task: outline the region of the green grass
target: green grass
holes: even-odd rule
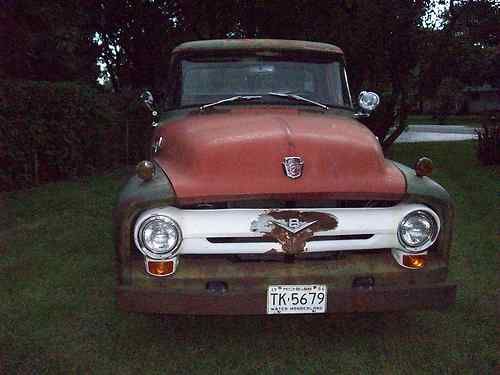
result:
[[[28,191],[8,194],[9,226],[0,232],[0,314],[0,374],[114,373],[121,374],[314,374],[493,374],[497,355],[495,290],[498,285],[497,262],[498,196],[498,169],[479,167],[470,142],[444,144],[397,144],[393,158],[411,164],[420,155],[429,155],[436,162],[435,178],[451,192],[457,203],[457,230],[451,261],[450,279],[459,284],[457,304],[446,312],[428,311],[376,315],[268,317],[207,317],[146,315],[122,312],[116,308],[114,298],[113,247],[111,231],[111,211],[120,180],[117,176],[103,176],[80,181],[54,184]]]
[[[460,116],[447,116],[443,122],[444,125],[460,125],[474,127],[481,127],[481,117],[478,115],[462,115]],[[410,115],[408,118],[407,123],[411,125],[416,124],[429,124],[440,125],[439,121],[431,115]]]

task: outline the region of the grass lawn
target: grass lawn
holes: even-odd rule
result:
[[[447,116],[443,123],[445,125],[460,125],[474,127],[481,127],[481,117],[477,115],[463,115],[461,116]],[[410,115],[407,122],[411,125],[416,124],[431,124],[440,125],[439,121],[430,115]]]
[[[29,191],[9,194],[7,198],[11,228],[2,228],[0,235],[0,374],[114,373],[119,374],[262,374],[493,374],[497,358],[496,309],[498,231],[498,169],[480,167],[476,161],[471,142],[396,145],[393,158],[411,164],[421,153],[430,156],[435,162],[435,178],[451,192],[457,203],[457,228],[451,262],[450,279],[459,284],[457,304],[446,312],[428,311],[355,316],[215,317],[172,317],[128,313],[117,310],[114,299],[113,247],[111,229],[111,211],[119,185],[119,176],[92,177],[83,181],[54,184]]]

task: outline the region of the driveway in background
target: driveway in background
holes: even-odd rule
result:
[[[453,141],[460,141],[472,139],[477,139],[474,128],[458,125],[432,125],[423,124],[419,125],[409,125],[407,130],[402,133],[396,141],[398,143],[434,142]]]

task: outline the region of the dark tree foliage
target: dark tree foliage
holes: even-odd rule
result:
[[[102,60],[106,65],[110,80],[116,92],[125,87],[141,88],[148,87],[157,95],[161,92],[167,78],[169,53],[173,47],[181,42],[200,39],[253,37],[310,40],[329,42],[339,45],[345,52],[348,63],[352,88],[355,93],[363,88],[375,90],[383,93],[384,108],[379,116],[368,123],[380,139],[384,139],[395,117],[404,125],[408,92],[408,77],[416,65],[421,41],[422,19],[431,4],[431,0],[404,0],[396,2],[385,0],[375,2],[368,0],[319,2],[312,0],[267,1],[257,0],[220,0],[208,2],[201,0],[156,1],[102,0],[94,3],[95,24],[98,31],[98,41]]]
[[[195,40],[200,39],[216,39],[227,38],[230,34],[238,29],[239,13],[239,2],[234,0],[217,0],[213,1],[195,0],[182,0],[177,1],[178,9],[178,20],[179,32],[181,36],[181,41]]]
[[[92,16],[96,33],[96,42],[99,49],[101,61],[106,67],[109,79],[114,89],[118,92],[124,87],[148,87],[155,89],[162,86],[166,80],[168,69],[168,58],[171,50],[180,39],[179,31],[176,26],[177,20],[177,2],[171,1],[140,1],[118,0],[94,1]]]
[[[107,74],[115,91],[119,91],[124,87],[132,87],[136,88],[147,87],[159,94],[167,79],[170,52],[177,45],[186,41],[204,39],[227,38],[229,34],[238,30],[238,2],[231,0],[221,0],[209,2],[201,0],[155,1],[119,0],[103,0],[93,2],[93,18],[101,60],[106,66]]]
[[[159,93],[167,80],[170,51],[179,43],[190,40],[220,38],[278,38],[312,40],[337,44],[344,50],[348,63],[352,92],[367,88],[383,93],[385,105],[404,109],[408,92],[415,89],[424,96],[433,96],[440,84],[441,80],[451,75],[465,84],[475,84],[483,80],[498,81],[498,55],[500,7],[494,0],[480,0],[450,1],[441,27],[424,27],[424,22],[429,23],[429,15],[434,13],[434,23],[437,23],[436,4],[447,3],[441,0],[335,0],[324,2],[313,0],[213,0],[51,0],[3,0],[0,15],[0,33],[3,42],[0,72],[4,77],[40,80],[93,80],[96,75],[96,56],[105,68],[103,74],[117,92],[124,88],[149,88]]]
[[[450,79],[461,81],[462,85],[479,86],[485,83],[500,87],[500,66],[498,62],[500,57],[500,3],[492,0],[468,0],[466,1],[451,1],[449,9],[443,14],[444,22],[443,28],[438,30],[426,29],[421,33],[423,41],[420,55],[417,93],[418,92],[420,98],[432,98],[436,95],[443,80]]]
[[[482,121],[482,125],[480,129],[476,130],[476,132],[478,139],[476,146],[477,157],[483,165],[500,165],[500,113],[496,113],[484,117]]]
[[[0,4],[0,35],[2,42],[0,53],[0,79],[8,80],[1,95],[7,96],[16,87],[15,80],[23,80],[24,92],[15,91],[19,97],[31,90],[36,94],[36,103],[27,99],[23,102],[31,112],[30,118],[48,119],[39,129],[57,129],[57,110],[46,111],[52,105],[63,105],[68,92],[62,89],[66,83],[37,85],[36,81],[84,81],[88,87],[95,86],[98,75],[112,90],[108,95],[129,99],[145,88],[152,90],[155,97],[161,98],[168,79],[170,53],[177,44],[192,40],[223,38],[273,38],[317,41],[335,44],[344,50],[353,97],[362,89],[376,91],[382,95],[381,107],[365,122],[379,138],[384,149],[388,148],[404,129],[409,105],[422,104],[424,98],[438,99],[445,85],[456,87],[488,83],[500,87],[500,4],[494,0],[333,0],[329,1],[305,0],[66,0],[3,0]],[[32,132],[21,120],[22,110],[13,115],[6,99],[0,96],[5,124],[19,128],[21,132]],[[106,107],[95,101],[88,101],[85,108],[94,113],[93,105],[106,115]],[[38,165],[24,153],[25,165]],[[76,111],[80,99],[73,102]],[[391,126],[397,129],[389,135]]]
[[[9,78],[54,81],[62,81],[66,80],[95,82],[97,71],[96,62],[97,56],[97,50],[93,42],[93,36],[94,32],[90,24],[88,15],[90,10],[86,2],[75,0],[47,0],[43,1],[25,0],[3,0],[1,4],[0,17],[0,39],[2,44],[0,56],[0,77]]]
[[[453,77],[468,85],[481,85],[485,83],[495,84],[500,88],[500,64],[498,59],[500,55],[500,2],[489,0],[469,1],[458,3],[448,15],[451,31],[450,52],[451,58],[448,75]]]
[[[139,104],[137,98],[128,98],[123,95],[118,96],[87,84],[67,82],[20,81],[0,80],[0,152],[0,191],[23,188],[60,179],[104,172],[130,162],[136,162],[147,155],[144,145],[148,144],[148,114]]]

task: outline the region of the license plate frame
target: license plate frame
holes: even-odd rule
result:
[[[267,314],[306,314],[325,313],[327,310],[327,289],[326,285],[320,284],[311,284],[307,285],[269,285],[267,291]]]

